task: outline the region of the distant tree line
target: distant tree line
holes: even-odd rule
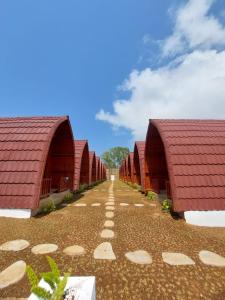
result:
[[[101,158],[102,160],[105,164],[107,168],[111,169],[115,168],[119,168],[120,165],[123,160],[129,153],[129,149],[126,147],[114,147],[110,149],[102,154]]]

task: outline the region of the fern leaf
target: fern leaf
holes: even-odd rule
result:
[[[32,288],[32,293],[33,293],[38,297],[45,300],[50,300],[51,298],[51,293],[43,288],[41,287],[37,287],[39,286]]]
[[[39,281],[39,279],[35,272],[31,266],[27,265],[26,270],[26,272],[27,276],[32,288],[36,287],[38,285]]]
[[[55,261],[49,256],[46,257],[49,265],[53,274],[56,276],[54,277],[60,277],[60,271]]]
[[[64,291],[68,280],[69,274],[65,274],[65,275],[62,280],[61,280],[57,286],[57,287],[52,295],[52,300],[61,300],[63,295],[64,295]]]
[[[55,278],[53,274],[51,273],[53,272],[48,272],[50,273],[41,273],[41,277],[47,282],[53,291],[54,291],[54,290],[56,286]]]

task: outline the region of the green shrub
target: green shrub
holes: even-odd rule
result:
[[[152,191],[148,191],[147,196],[148,199],[152,201],[157,199],[158,196],[157,193],[156,193]]]
[[[170,200],[169,199],[165,199],[164,201],[163,199],[162,206],[162,210],[165,212],[170,212],[171,205],[170,204]]]
[[[88,184],[83,184],[82,186],[81,184],[78,191],[81,193],[85,191],[88,187]]]
[[[44,204],[41,208],[41,212],[46,213],[48,213],[56,210],[56,207],[54,202],[51,198],[48,203]]]
[[[31,286],[31,293],[33,293],[38,297],[41,299],[52,300],[61,300],[63,297],[68,278],[71,275],[68,273],[64,274],[64,278],[59,278],[61,277],[59,269],[56,263],[51,257],[47,256],[47,260],[51,270],[50,272],[40,273],[38,276],[35,272],[32,267],[28,265],[26,268],[26,273]],[[51,292],[47,290],[44,288],[38,286],[39,281],[43,278],[46,283],[50,286],[52,291]]]
[[[68,202],[72,200],[73,200],[74,195],[73,194],[72,192],[68,192],[63,198],[63,202]]]
[[[141,186],[136,183],[135,182],[132,186],[133,188],[138,190],[139,192],[141,190]]]

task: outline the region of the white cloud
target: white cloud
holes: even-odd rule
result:
[[[208,49],[214,46],[225,45],[225,29],[223,25],[219,21],[219,20],[212,15],[209,14],[209,11],[212,5],[215,0],[190,0],[183,6],[173,13],[172,16],[175,20],[175,24],[173,34],[163,41],[162,46],[163,56],[172,55],[183,51],[188,48],[193,49],[201,47],[203,49]]]
[[[135,140],[145,139],[146,132],[149,118],[225,118],[225,50],[216,50],[212,48],[216,45],[225,43],[225,35],[223,42],[224,29],[215,17],[206,15],[213,2],[212,0],[190,0],[187,4],[176,12],[176,22],[174,31],[172,35],[163,42],[163,52],[168,54],[180,52],[182,55],[178,56],[162,67],[154,69],[148,68],[141,71],[133,70],[128,78],[122,85],[122,90],[130,93],[129,99],[120,100],[115,100],[113,104],[114,113],[105,112],[102,108],[96,116],[97,119],[110,123],[114,128],[123,127],[130,130]],[[186,54],[184,50],[184,43],[188,45]],[[194,49],[190,53],[190,48]]]
[[[124,82],[123,89],[131,92],[131,98],[127,100],[116,100],[113,105],[114,109],[114,115],[102,110],[97,114],[97,119],[108,122],[114,126],[121,126],[130,129],[135,139],[144,139],[149,118],[225,118],[225,51],[217,52],[213,50],[202,52],[196,51],[184,57],[182,62],[179,65],[160,68],[156,70],[152,70],[148,68],[140,72],[134,71],[131,73],[129,79]]]

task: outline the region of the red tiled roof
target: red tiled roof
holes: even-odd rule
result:
[[[134,159],[138,159],[139,160],[139,164],[140,170],[139,169],[140,174],[141,186],[142,190],[144,190],[145,170],[145,142],[143,141],[136,141],[134,147]]]
[[[4,118],[0,118],[0,208],[34,208],[38,207],[40,195],[41,184],[48,152],[52,138],[58,126],[63,122],[68,120],[68,117],[65,116],[61,117],[38,117]]]
[[[225,210],[225,120],[150,120],[150,130],[152,125],[156,127],[160,135],[164,145],[166,155],[171,186],[174,210],[176,211],[197,210]]]
[[[93,173],[93,169],[92,171],[93,166],[95,166],[95,168],[94,172],[96,172],[96,156],[94,151],[89,151],[89,182],[91,183],[96,181],[96,173],[95,176]],[[93,174],[94,176],[94,178],[93,179]]]
[[[75,171],[74,178],[74,190],[80,189],[79,188],[80,182],[81,168],[82,162],[82,158],[84,154],[84,150],[86,146],[87,148],[87,150],[89,154],[88,147],[88,141],[86,140],[76,140],[74,141],[75,149],[75,166],[74,173]],[[88,163],[89,165],[89,160]],[[89,171],[89,168],[88,169]],[[89,174],[88,175],[89,177]]]
[[[96,181],[100,180],[99,179],[100,171],[100,157],[98,156],[96,156]]]
[[[132,182],[133,182],[133,166],[134,168],[133,161],[134,153],[132,152],[130,152],[128,156],[128,171],[129,181]]]

